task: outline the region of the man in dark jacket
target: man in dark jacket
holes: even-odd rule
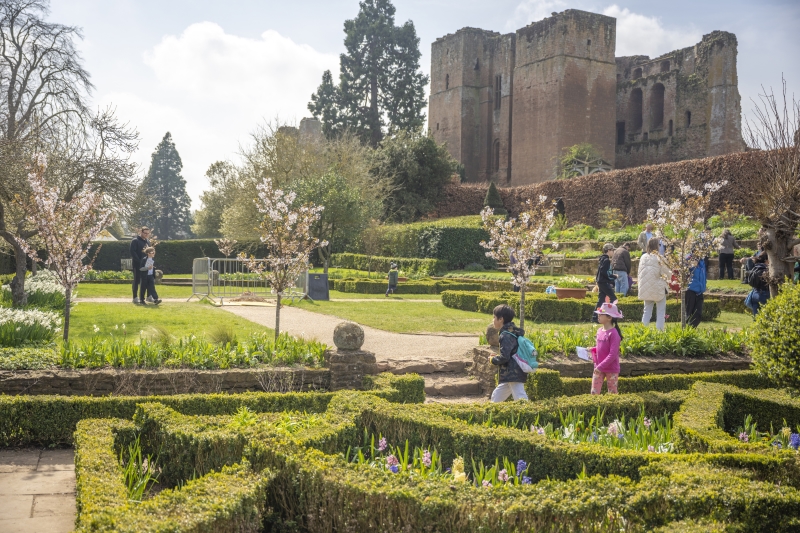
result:
[[[769,285],[767,280],[768,276],[768,262],[767,253],[762,251],[756,254],[754,267],[749,271],[747,281],[753,289],[748,296],[750,302],[749,306],[753,313],[754,317],[758,314],[760,307],[766,303],[770,297]]]
[[[491,395],[491,402],[501,402],[513,395],[514,400],[528,400],[524,385],[527,379],[527,375],[519,366],[513,357],[518,348],[517,337],[524,335],[524,331],[514,325],[513,320],[515,314],[513,309],[507,305],[503,304],[497,306],[493,311],[494,320],[493,327],[499,331],[500,347],[500,355],[492,357],[491,363],[500,367],[498,385]]]
[[[615,283],[615,292],[625,296],[628,291],[628,279],[631,269],[631,259],[629,251],[629,243],[625,243],[615,250],[611,259],[611,266],[613,274],[617,276]]]
[[[143,277],[140,266],[145,255],[143,250],[150,246],[149,238],[150,230],[148,227],[141,227],[139,235],[134,238],[131,242],[130,249],[130,253],[132,261],[133,275],[133,304],[141,303],[137,294],[140,284],[145,285],[146,277],[146,272]],[[142,286],[142,292],[144,290]]]
[[[615,249],[614,245],[610,243],[606,243],[603,247],[603,253],[598,260],[598,268],[595,279],[598,290],[598,302],[596,308],[600,308],[602,304],[606,302],[606,297],[609,297],[609,303],[614,303],[617,299],[615,292],[615,283],[616,277],[611,266],[611,256]],[[597,314],[593,313],[592,318],[592,322],[597,323]]]

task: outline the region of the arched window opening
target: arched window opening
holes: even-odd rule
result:
[[[631,132],[636,133],[641,131],[643,120],[642,118],[643,114],[643,95],[641,87],[631,90],[628,113]]]
[[[498,172],[500,167],[500,144],[499,140],[495,140],[493,148],[493,168],[494,172]]]
[[[664,100],[665,88],[663,84],[657,83],[650,92],[650,130],[663,127],[664,109]]]
[[[445,89],[448,90],[449,88],[449,74],[446,74],[445,83]]]
[[[673,120],[669,120],[668,127],[668,136],[672,136],[673,134]]]
[[[617,122],[617,145],[621,145],[625,143],[625,122]]]
[[[632,80],[633,79],[638,79],[642,77],[642,68],[636,68],[633,72]]]
[[[686,128],[690,127],[691,125],[691,111],[687,110],[685,114],[685,122]]]
[[[670,61],[666,60],[661,62],[660,67],[660,71],[661,73],[665,73],[670,71]]]

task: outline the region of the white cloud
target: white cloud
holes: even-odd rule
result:
[[[565,0],[525,0],[518,5],[515,9],[513,17],[506,22],[506,29],[509,31],[514,31],[531,23],[550,16],[552,12],[562,11],[568,6]]]
[[[329,69],[338,72],[338,59],[337,55],[319,53],[308,45],[298,44],[272,30],[265,31],[257,40],[228,34],[217,24],[208,22],[189,25],[180,36],[169,35],[142,56],[145,64],[155,76],[155,82],[100,96],[100,102],[116,105],[118,117],[138,128],[141,136],[140,147],[135,159],[146,173],[151,154],[166,132],[170,130],[184,165],[182,173],[187,182],[187,190],[193,200],[193,209],[199,208],[199,195],[206,186],[204,174],[210,164],[218,160],[235,159],[241,142],[246,142],[248,136],[262,120],[275,118],[295,122],[310,114],[306,107],[311,95],[320,83],[323,71]]]
[[[685,29],[668,29],[662,26],[661,21],[656,17],[650,17],[632,12],[627,8],[621,8],[615,4],[604,9],[603,14],[617,19],[616,30],[616,56],[645,55],[655,57],[674,50],[696,44],[702,37],[701,33],[692,27]]]

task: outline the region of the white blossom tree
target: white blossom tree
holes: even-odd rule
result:
[[[225,238],[215,239],[214,241],[218,248],[221,253],[227,258],[235,252],[235,246],[238,242],[237,240]]]
[[[709,206],[712,194],[726,185],[727,181],[705,183],[702,190],[698,190],[680,181],[680,197],[674,199],[669,203],[663,200],[659,200],[657,209],[648,209],[648,220],[652,220],[656,228],[656,234],[664,242],[666,249],[663,259],[665,265],[678,277],[681,293],[681,327],[686,328],[685,293],[700,261],[708,257],[716,245],[717,241],[706,228],[706,221],[710,214]]]
[[[492,208],[487,206],[481,213],[484,228],[489,234],[491,240],[479,242],[481,246],[487,249],[486,256],[501,262],[508,262],[507,270],[512,274],[512,283],[520,288],[520,305],[519,314],[520,328],[524,327],[524,309],[527,284],[536,271],[536,259],[541,253],[541,249],[555,220],[554,215],[555,211],[552,202],[548,202],[546,196],[539,196],[537,203],[527,199],[525,210],[516,218],[504,219],[500,217],[494,218]]]
[[[34,159],[27,179],[33,193],[28,200],[18,199],[32,224],[36,227],[39,240],[47,251],[47,258],[44,262],[64,289],[66,298],[63,337],[64,342],[68,341],[70,318],[71,298],[73,291],[91,268],[91,262],[84,263],[92,242],[102,230],[110,225],[114,218],[113,213],[103,206],[104,199],[102,194],[88,184],[76,192],[68,200],[62,199],[59,188],[49,186],[44,177],[48,162],[43,154],[38,154]],[[34,246],[26,240],[21,240],[21,246],[25,253],[35,261],[39,260]]]
[[[324,207],[310,204],[295,207],[296,193],[274,187],[270,178],[265,178],[257,187],[256,207],[262,218],[258,229],[261,241],[266,244],[269,250],[268,257],[264,259],[257,259],[253,256],[247,257],[243,252],[237,257],[246,262],[247,267],[268,282],[277,295],[275,338],[279,337],[281,300],[283,294],[294,286],[299,275],[306,270],[310,255],[316,248],[328,244],[312,236],[312,226],[320,217]]]

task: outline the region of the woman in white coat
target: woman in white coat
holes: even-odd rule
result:
[[[654,237],[648,241],[646,250],[640,259],[639,264],[637,284],[638,284],[638,298],[644,301],[644,310],[642,322],[646,326],[650,323],[654,305],[656,309],[656,328],[663,331],[665,326],[666,301],[668,289],[666,278],[671,274],[669,268],[665,266],[659,253],[659,239]]]

